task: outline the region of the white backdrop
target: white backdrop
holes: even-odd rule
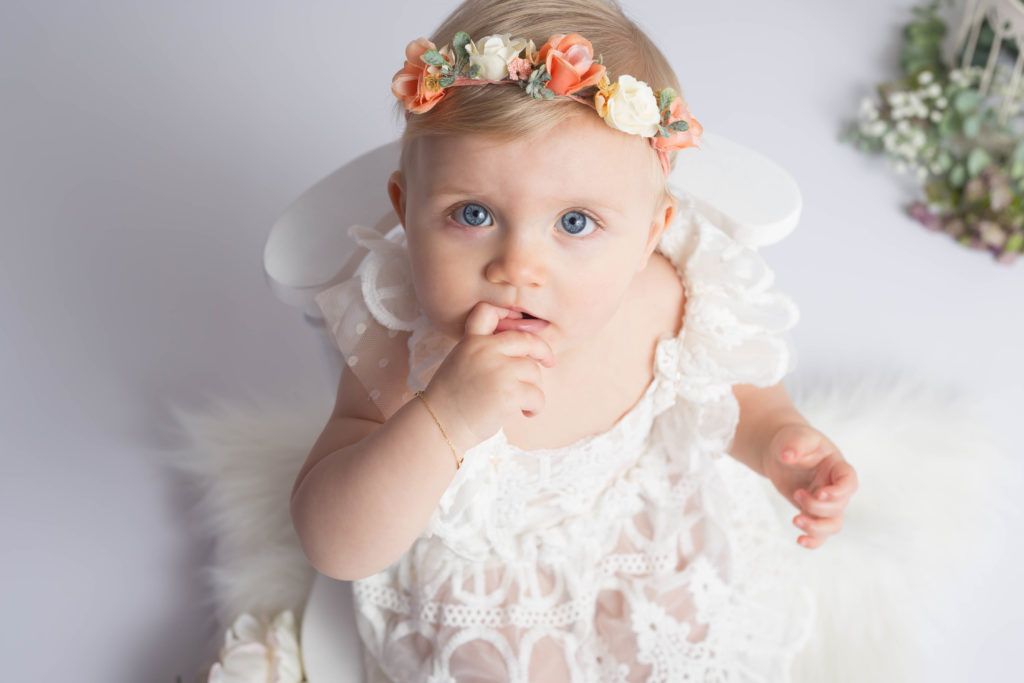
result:
[[[8,0],[0,5],[0,430],[4,608],[0,653],[9,680],[191,682],[221,641],[201,603],[208,595],[196,570],[210,550],[184,518],[195,496],[161,474],[153,454],[174,444],[167,405],[204,406],[212,397],[303,396],[322,391],[327,411],[333,398],[318,341],[295,312],[277,301],[263,282],[262,247],[272,222],[303,190],[350,158],[399,134],[388,86],[409,39],[429,34],[455,2],[194,1],[150,3],[104,0],[59,3]],[[973,393],[987,403],[1007,448],[1021,451],[1024,261],[1008,268],[918,226],[900,210],[912,195],[882,163],[837,142],[838,133],[876,83],[896,77],[901,28],[910,18],[911,0],[735,0],[729,3],[622,0],[675,64],[694,114],[704,125],[772,157],[795,176],[805,196],[804,218],[792,237],[762,252],[803,312],[794,336],[801,355],[797,375],[853,374],[876,368],[908,368]],[[950,600],[947,647],[935,651],[933,681],[1000,680],[1019,667],[1019,646],[1024,640],[1024,595],[1019,581],[1024,529],[1017,529],[991,561],[979,565],[971,600]],[[1024,479],[1019,468],[1006,473],[1006,489],[1020,492]]]

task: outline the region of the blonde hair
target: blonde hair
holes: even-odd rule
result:
[[[611,79],[627,74],[647,83],[655,90],[670,87],[682,96],[683,92],[675,73],[662,53],[644,32],[626,16],[615,0],[464,0],[428,39],[439,48],[450,43],[457,31],[466,31],[474,41],[493,34],[510,34],[514,38],[533,40],[538,50],[552,35],[578,33],[591,42],[596,56],[601,55]],[[493,135],[508,140],[530,133],[542,132],[570,116],[578,115],[585,105],[563,97],[538,102],[519,87],[503,84],[498,86],[452,87],[430,111],[419,114],[406,113],[401,102],[396,102],[396,113],[405,115],[406,124],[402,137],[403,165],[409,143],[421,136],[476,133]],[[673,168],[678,151],[672,151],[669,158]]]

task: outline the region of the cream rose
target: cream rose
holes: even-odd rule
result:
[[[599,93],[597,105],[607,125],[630,134],[652,137],[658,133],[661,115],[656,98],[652,90],[646,83],[628,75],[621,75],[610,97],[605,97]]]
[[[508,76],[508,62],[517,56],[527,45],[526,39],[520,39],[510,40],[510,34],[488,35],[478,42],[470,41],[466,46],[471,66],[480,66],[480,71],[478,77],[487,80],[501,80]]]

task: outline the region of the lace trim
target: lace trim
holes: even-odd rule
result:
[[[646,520],[653,530],[653,536],[635,535],[637,551],[606,553],[596,564],[562,553],[547,558],[525,557],[511,563],[492,558],[469,563],[443,551],[436,538],[422,538],[389,570],[354,583],[361,633],[371,634],[366,646],[395,680],[444,680],[484,669],[496,680],[527,681],[533,642],[557,633],[573,681],[641,680],[656,681],[705,680],[786,681],[790,661],[808,640],[814,609],[809,594],[797,590],[791,567],[784,566],[777,526],[753,474],[739,469],[730,472],[727,459],[720,468],[704,468],[698,481],[688,480],[689,505],[647,506],[637,517],[621,517],[615,535],[631,536],[629,521]],[[410,634],[417,633],[436,645],[421,651]],[[500,655],[496,660],[479,649],[481,643],[490,643]],[[721,501],[733,501],[729,508],[721,509]],[[573,546],[580,536],[570,532]],[[571,544],[563,538],[563,551]]]

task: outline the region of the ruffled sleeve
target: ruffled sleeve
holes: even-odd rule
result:
[[[754,248],[740,243],[712,223],[684,197],[679,220],[663,235],[659,248],[676,266],[686,290],[683,324],[675,345],[659,349],[657,360],[660,374],[671,378],[681,403],[680,410],[687,422],[686,428],[708,451],[719,454],[730,446],[740,411],[731,387],[736,384],[751,384],[762,388],[776,384],[796,368],[797,354],[789,332],[799,321],[799,310],[791,298],[776,288],[774,273]]]
[[[684,207],[685,212],[677,229],[666,233],[658,247],[676,265],[684,281],[687,297],[680,336],[684,351],[679,358],[683,375],[689,378],[688,387],[695,390],[704,385],[747,383],[759,386],[769,386],[777,383],[796,367],[797,354],[789,333],[799,320],[799,310],[791,298],[775,287],[775,274],[754,248],[739,243],[691,207]]]
[[[365,226],[353,225],[348,232],[360,248],[353,257],[360,260],[354,275],[318,293],[313,299],[321,311],[329,333],[342,354],[346,365],[356,376],[383,415],[388,418],[412,396],[404,379],[408,369],[408,340],[419,319],[419,310],[412,287],[403,233],[399,225],[385,235]]]

